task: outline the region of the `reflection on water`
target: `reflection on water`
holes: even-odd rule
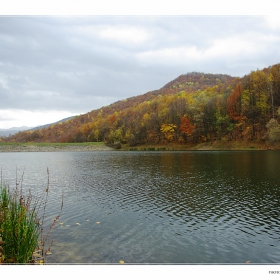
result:
[[[19,173],[24,170],[24,187],[38,190],[43,189],[47,181],[46,168],[50,168],[51,184],[48,218],[50,222],[59,211],[61,193],[64,192],[64,208],[60,221],[62,225],[57,225],[51,235],[55,240],[52,248],[53,254],[48,257],[48,262],[69,263],[118,263],[120,259],[128,263],[245,263],[249,260],[253,263],[279,263],[280,222],[279,218],[280,176],[278,164],[280,153],[276,151],[256,151],[252,152],[134,152],[12,153],[0,154],[0,165],[3,171],[3,178],[12,185],[15,183],[15,169]]]

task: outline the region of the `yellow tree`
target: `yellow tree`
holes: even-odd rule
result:
[[[172,124],[162,124],[160,130],[162,134],[163,134],[165,139],[170,142],[174,140],[176,125]]]

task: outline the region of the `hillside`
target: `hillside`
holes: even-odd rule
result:
[[[55,122],[39,126],[32,128],[28,129],[32,131],[36,130],[40,130],[48,127],[52,125],[58,124],[59,123],[64,122],[73,118],[75,117],[74,116],[68,117]]]
[[[7,138],[2,137],[0,141],[9,142],[86,142],[103,141],[109,143],[126,143],[131,146],[150,144],[163,144],[174,143],[178,144],[199,143],[219,140],[224,142],[233,141],[245,141],[276,142],[280,140],[280,63],[261,70],[256,70],[241,78],[218,74],[218,75],[193,72],[183,75],[168,83],[158,90],[148,92],[142,95],[132,97],[73,118],[35,131],[24,131]]]

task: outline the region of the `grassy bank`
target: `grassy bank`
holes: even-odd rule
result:
[[[26,143],[4,142],[0,142],[0,152],[44,152],[67,151],[97,151],[110,150],[113,149],[108,147],[102,142],[96,142],[74,143],[40,143],[30,142]]]
[[[201,150],[280,150],[280,143],[274,142],[276,143],[264,142],[265,141],[260,142],[222,141],[214,141],[210,142],[196,143],[179,144],[175,143],[159,144],[150,144],[131,146],[127,144],[121,144],[121,147],[116,150],[124,151],[178,151]],[[114,150],[114,146],[110,147],[103,142],[95,142],[73,143],[36,143],[32,142],[28,143],[8,143],[0,142],[0,152],[45,152],[68,151],[103,151]]]
[[[104,142],[92,142],[74,143],[45,143],[29,142],[25,143],[15,142],[0,142],[0,147],[11,146],[15,147],[18,146],[24,146],[31,147],[29,146],[48,147],[62,147],[77,146],[75,147],[81,146],[94,147],[103,146],[104,144]]]

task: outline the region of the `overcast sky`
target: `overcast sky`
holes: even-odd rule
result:
[[[0,128],[8,128],[16,126],[35,126],[53,122],[69,116],[85,113],[120,100],[160,88],[180,75],[193,71],[217,74],[227,74],[241,77],[253,70],[260,69],[280,62],[280,21],[275,17],[253,16],[104,16],[0,16]]]

